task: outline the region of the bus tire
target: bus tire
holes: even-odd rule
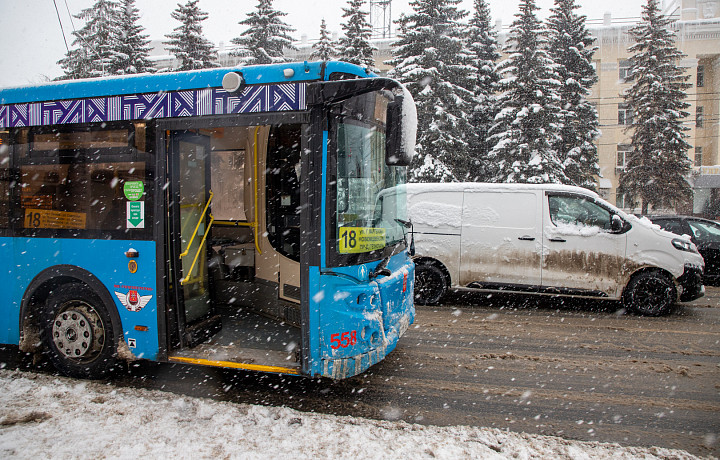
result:
[[[629,283],[623,296],[623,302],[625,306],[629,311],[645,316],[661,316],[669,312],[676,298],[676,290],[674,284],[671,279],[663,273],[658,271],[645,271],[633,277]]]
[[[116,367],[119,362],[116,345],[118,338],[107,307],[96,293],[84,283],[68,283],[55,288],[46,301],[43,317],[42,335],[50,360],[60,373],[72,377],[96,379],[106,376]]]
[[[441,269],[432,263],[420,263],[416,265],[415,278],[414,299],[416,304],[421,305],[437,305],[447,289],[447,285],[445,277]]]

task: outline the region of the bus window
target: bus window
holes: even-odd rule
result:
[[[134,123],[132,129],[125,127],[118,129],[90,130],[90,129],[66,132],[56,132],[34,133],[31,148],[33,152],[86,149],[133,148],[144,153],[146,144],[145,135],[145,123]]]
[[[143,181],[145,174],[143,163],[125,162],[103,163],[58,165],[26,165],[21,167],[21,203],[24,219],[23,228],[37,228],[107,230],[126,229],[126,207],[127,199],[124,195],[124,184],[128,182]]]
[[[135,146],[145,146],[144,122],[114,128],[98,129],[83,128],[74,130],[63,127],[56,129],[43,128],[36,131],[19,130],[16,136],[17,150],[21,154],[19,168],[20,190],[17,216],[20,220],[19,228],[34,229],[72,230],[75,235],[83,236],[82,231],[94,231],[94,237],[101,231],[121,231],[126,234],[130,229],[143,229],[152,207],[145,205],[149,181],[146,163],[140,160],[141,153]],[[136,142],[136,129],[143,141]]]
[[[300,165],[300,125],[288,125],[272,126],[270,133],[267,157],[267,224],[268,238],[275,249],[279,252],[292,260],[299,261],[300,231],[300,187],[299,183]]]
[[[246,181],[245,176],[245,150],[238,149],[236,150],[212,150],[211,155],[211,190],[215,193],[212,205],[213,215],[217,221],[247,221],[244,199]]]

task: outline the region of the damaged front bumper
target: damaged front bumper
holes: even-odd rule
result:
[[[354,376],[363,372],[373,365],[378,363],[395,348],[399,339],[408,329],[414,318],[414,308],[403,314],[399,320],[396,329],[392,331],[386,336],[383,344],[375,349],[365,353],[345,358],[331,359],[322,359],[322,372],[321,376],[338,380]]]
[[[685,302],[691,301],[704,296],[705,291],[703,283],[703,269],[700,267],[692,265],[685,265],[684,273],[677,279],[678,283],[682,289],[680,296],[680,301]]]

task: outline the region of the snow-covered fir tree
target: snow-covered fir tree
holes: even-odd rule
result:
[[[63,68],[65,73],[60,79],[67,79],[90,78],[105,76],[111,74],[113,55],[113,50],[118,48],[117,43],[119,32],[117,28],[118,22],[117,18],[118,12],[116,3],[111,0],[97,0],[92,7],[83,10],[74,17],[85,21],[84,27],[72,33],[75,37],[72,44],[75,48],[68,51],[65,57],[57,62]]]
[[[165,35],[169,40],[163,44],[169,45],[165,48],[179,60],[179,66],[172,70],[181,71],[217,67],[217,52],[211,42],[205,38],[202,32],[202,22],[208,18],[208,14],[198,7],[198,0],[190,0],[184,5],[178,4],[176,9],[171,14],[172,18],[178,21],[182,24],[175,28],[171,34]]]
[[[625,170],[620,173],[618,193],[625,195],[626,203],[633,205],[641,202],[641,213],[646,214],[650,207],[676,207],[687,203],[692,198],[692,191],[686,178],[690,171],[690,161],[686,154],[690,146],[685,140],[688,128],[682,125],[682,119],[688,116],[685,90],[691,85],[685,82],[689,78],[677,64],[684,55],[675,47],[675,38],[670,26],[671,20],[661,15],[657,0],[649,0],[643,8],[641,23],[629,30],[630,34],[636,43],[628,49],[630,53],[629,80],[633,83],[624,97],[633,113],[631,151],[626,158]]]
[[[376,71],[373,53],[376,49],[370,42],[372,31],[371,25],[368,21],[369,12],[362,10],[365,0],[348,0],[348,8],[343,8],[343,17],[347,21],[341,24],[345,36],[339,38],[338,49],[338,55],[340,60],[363,66],[368,68],[372,71]]]
[[[398,39],[395,44],[395,57],[387,62],[396,67],[388,74],[404,83],[415,99],[418,118],[416,152],[410,170],[410,180],[418,182],[442,182],[470,180],[470,147],[474,144],[476,131],[471,123],[474,100],[473,91],[477,70],[472,64],[471,56],[464,39],[464,26],[458,23],[468,14],[458,9],[459,0],[415,0],[410,3],[415,13],[399,18]]]
[[[311,55],[311,59],[317,59],[327,61],[335,58],[339,54],[329,32],[328,32],[325,19],[322,19],[320,29],[320,39],[312,46],[313,50]]]
[[[247,14],[246,18],[238,23],[247,29],[238,37],[231,39],[231,43],[239,46],[232,54],[241,57],[241,62],[246,65],[253,64],[265,64],[287,62],[288,60],[284,55],[284,49],[296,50],[290,33],[296,31],[283,21],[282,17],[288,14],[274,9],[272,5],[272,0],[259,0],[255,10]]]
[[[597,149],[595,141],[599,136],[597,110],[587,99],[591,92],[591,88],[598,80],[596,71],[591,62],[596,49],[593,45],[594,40],[585,26],[586,17],[573,12],[580,7],[575,0],[555,0],[555,8],[551,9],[552,14],[548,20],[549,44],[550,55],[558,66],[557,70],[560,77],[560,95],[561,123],[560,138],[555,147],[564,165],[565,173],[571,184],[596,190],[596,179],[600,174]]]
[[[548,54],[546,32],[536,13],[537,7],[534,0],[521,0],[520,12],[515,15],[516,20],[512,23],[506,50],[508,57],[497,65],[501,78],[499,85],[499,112],[492,127],[490,140],[495,144],[488,155],[497,168],[492,181],[514,183],[569,183],[562,160],[555,149],[558,141],[560,128],[559,107],[560,100],[557,67]]]
[[[476,142],[471,147],[470,180],[485,181],[491,177],[492,166],[489,162],[488,153],[491,147],[488,140],[488,134],[497,110],[496,87],[499,78],[495,68],[496,62],[501,56],[496,35],[492,28],[490,10],[489,6],[485,0],[475,0],[472,15],[468,25],[467,38],[468,45],[476,72],[474,89],[475,105],[472,115],[472,123],[477,132]]]
[[[119,0],[118,5],[118,29],[119,35],[117,45],[117,49],[113,50],[112,63],[112,73],[116,75],[150,72],[155,70],[148,56],[151,50],[149,43],[148,35],[143,34],[144,28],[139,23],[139,11],[135,6],[135,0]]]

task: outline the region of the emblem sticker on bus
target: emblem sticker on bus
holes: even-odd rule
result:
[[[141,310],[145,306],[146,306],[153,296],[149,295],[143,296],[139,295],[137,290],[133,290],[131,289],[125,294],[117,291],[113,291],[119,300],[129,311],[133,312],[137,312]]]
[[[386,244],[386,229],[382,228],[362,227],[341,227],[339,235],[339,253],[360,253],[367,252],[384,248]]]

